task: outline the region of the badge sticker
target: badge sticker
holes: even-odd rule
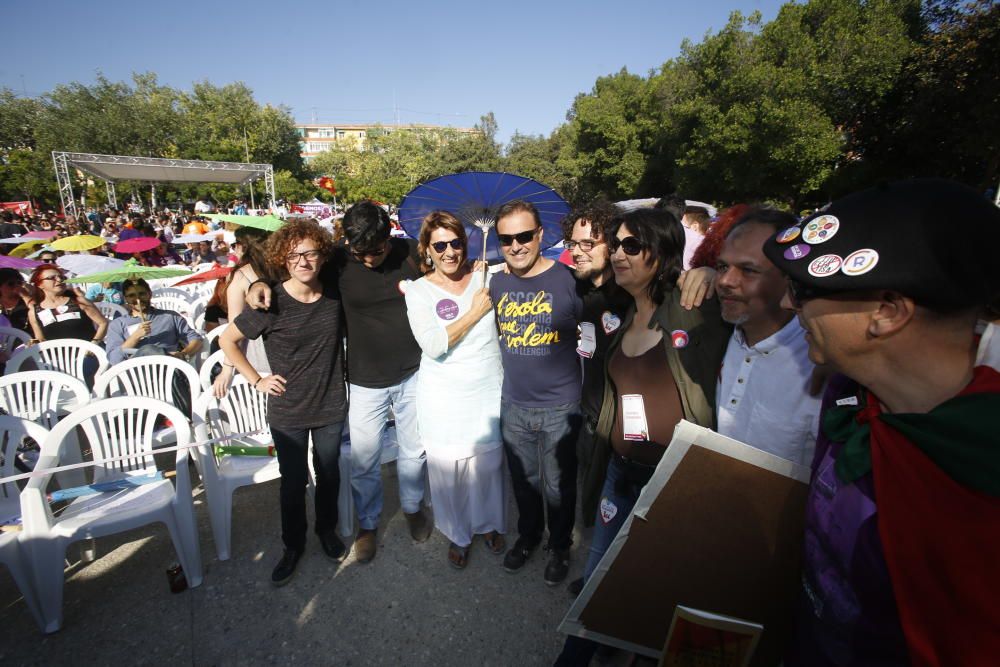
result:
[[[616,516],[618,509],[611,501],[606,498],[602,498],[600,505],[600,511],[602,522],[606,525]]]
[[[623,438],[627,441],[648,441],[649,437],[643,398],[642,394],[623,394],[621,398],[623,431]]]
[[[621,321],[619,317],[609,311],[605,311],[602,315],[601,320],[602,326],[605,334],[610,334],[618,329],[621,325]]]
[[[436,312],[441,319],[448,321],[455,319],[458,315],[459,307],[455,301],[451,299],[446,298],[438,301],[436,305]]]
[[[689,342],[689,337],[686,331],[682,330],[675,330],[671,332],[672,344],[674,348],[683,348],[687,346]]]
[[[808,267],[808,273],[814,277],[825,277],[833,274],[837,272],[843,264],[843,260],[840,256],[833,254],[829,254],[818,257],[811,262]]]
[[[858,405],[858,400],[857,396],[847,397],[848,398],[839,399],[835,402],[837,406],[854,406]]]
[[[797,260],[806,257],[811,251],[811,246],[802,243],[798,243],[789,247],[784,251],[783,256],[789,260]]]
[[[873,249],[860,249],[853,252],[845,258],[841,270],[845,274],[849,276],[855,276],[864,274],[870,271],[877,265],[879,258],[878,252]]]
[[[596,330],[594,324],[590,322],[580,322],[580,337],[577,352],[579,356],[586,358],[591,358],[596,348]]]
[[[779,243],[787,243],[792,241],[799,237],[801,230],[797,225],[784,230],[778,234],[775,240]]]
[[[802,237],[806,243],[814,245],[826,242],[833,238],[839,230],[840,223],[836,217],[831,215],[824,215],[810,221],[804,226]]]

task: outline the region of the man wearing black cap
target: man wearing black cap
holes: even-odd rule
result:
[[[1000,211],[972,189],[944,180],[920,179],[871,189],[834,202],[827,210],[777,234],[765,244],[765,253],[790,279],[785,305],[795,310],[806,332],[810,358],[847,376],[833,378],[825,397],[806,517],[803,589],[798,617],[798,635],[785,664],[814,666],[851,664],[988,665],[1000,654],[1000,608],[994,600],[1000,583],[1000,439],[995,420],[1000,411],[1000,373],[986,366],[975,366],[975,323],[980,310],[1000,292],[1000,275],[993,268],[993,256],[1000,245]]]

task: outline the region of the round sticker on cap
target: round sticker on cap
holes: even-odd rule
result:
[[[877,265],[879,258],[878,252],[873,249],[860,249],[853,252],[845,258],[841,270],[845,274],[849,276],[856,276],[864,274],[870,271]]]
[[[458,304],[452,299],[445,298],[438,301],[436,305],[436,311],[439,317],[444,320],[449,321],[456,318],[458,314],[459,308]]]
[[[840,223],[837,217],[830,215],[822,215],[810,221],[804,226],[802,237],[805,242],[814,245],[826,242],[833,238],[839,230]]]
[[[843,264],[843,260],[840,256],[833,254],[829,254],[818,257],[811,262],[808,267],[808,272],[811,276],[818,277],[825,277],[833,274],[837,272]]]
[[[784,251],[783,256],[788,260],[797,260],[806,257],[811,251],[811,246],[802,243],[798,243],[789,247]]]
[[[675,330],[671,332],[672,344],[674,348],[683,348],[687,346],[689,341],[689,337],[687,332],[683,330]]]
[[[779,243],[787,243],[793,241],[800,235],[801,231],[797,225],[793,227],[790,227],[781,232],[777,235],[775,240]]]

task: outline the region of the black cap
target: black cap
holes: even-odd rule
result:
[[[883,185],[838,199],[825,210],[767,240],[763,252],[782,271],[799,283],[831,291],[893,289],[929,307],[946,310],[985,305],[1000,292],[1000,271],[995,266],[1000,243],[1000,209],[969,186],[942,179],[921,178]]]

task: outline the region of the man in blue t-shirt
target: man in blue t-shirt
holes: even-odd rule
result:
[[[583,308],[572,273],[564,266],[541,256],[542,227],[539,215],[533,204],[513,200],[497,211],[497,234],[510,272],[495,274],[489,292],[496,312],[504,372],[501,413],[501,429],[518,510],[518,538],[503,560],[507,572],[519,571],[543,538],[546,520],[542,496],[548,508],[549,547],[552,553],[543,578],[549,586],[558,584],[567,576],[575,515],[577,458],[575,448],[582,420],[580,409],[581,371],[577,353],[577,325]]]

